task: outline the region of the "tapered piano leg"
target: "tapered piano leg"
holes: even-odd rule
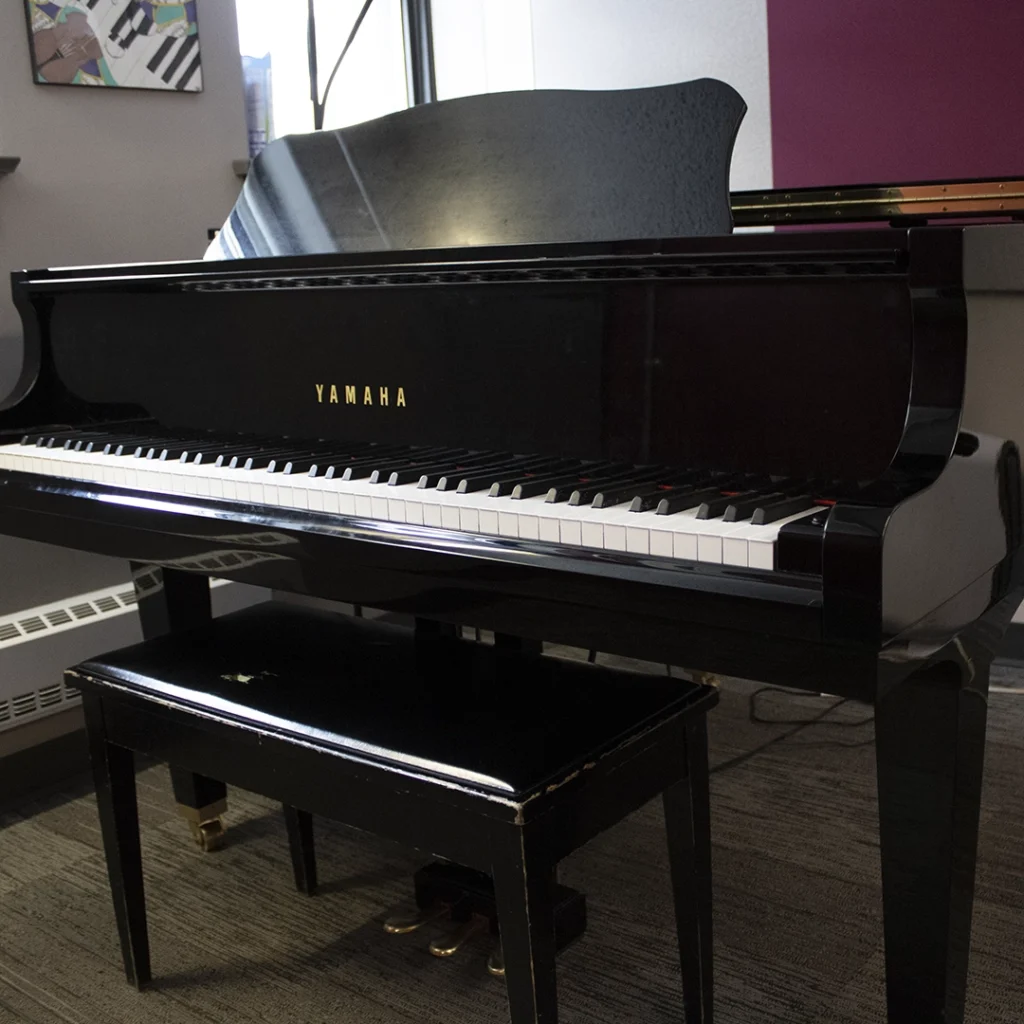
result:
[[[131,567],[143,635],[147,640],[170,632],[196,627],[210,620],[212,613],[208,578],[200,575],[135,563]],[[179,811],[186,820],[197,844],[205,851],[214,850],[222,844],[224,836],[223,815],[227,809],[226,786],[222,782],[171,766],[172,786]]]
[[[964,659],[944,662],[919,670],[881,694],[876,707],[877,758],[888,1015],[889,1024],[962,1024],[968,967],[988,697],[988,661]]]

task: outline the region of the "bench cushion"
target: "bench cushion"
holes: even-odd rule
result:
[[[560,780],[603,753],[641,735],[655,723],[682,713],[701,713],[716,700],[712,689],[683,680],[632,673],[557,658],[500,651],[488,644],[438,637],[425,638],[404,627],[270,602],[223,617],[200,628],[155,639],[92,659],[69,671],[70,682],[86,690],[118,691],[124,697],[211,714],[241,726],[444,779],[484,792],[516,797]]]

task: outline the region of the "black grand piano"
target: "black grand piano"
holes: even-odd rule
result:
[[[700,84],[631,94],[520,94],[518,99],[479,97],[404,112],[370,125],[279,144],[255,167],[221,245],[235,260],[15,273],[13,287],[26,332],[22,380],[0,411],[0,532],[131,560],[146,633],[185,627],[209,615],[208,577],[220,577],[412,615],[424,623],[481,627],[518,642],[551,641],[857,698],[875,705],[889,1019],[904,1024],[963,1020],[990,662],[1022,594],[1020,457],[1013,441],[976,432],[963,417],[976,367],[992,366],[1002,340],[976,299],[1015,290],[1008,262],[1024,267],[1024,227],[1010,224],[731,234],[725,172],[742,105],[726,86]],[[574,241],[559,241],[559,210],[574,199],[559,185],[529,202],[522,171],[491,195],[459,186],[480,153],[522,163],[522,146],[487,128],[547,133],[534,162],[576,181],[582,173],[565,154],[544,164],[562,142],[559,105],[626,96],[617,125],[650,125],[630,104],[649,103],[687,130],[689,160],[654,159],[665,137],[642,127],[613,158],[605,122],[575,110],[573,150],[589,169],[598,146],[625,176],[664,170],[640,221],[622,220],[615,166],[600,181],[619,227],[591,216]],[[179,799],[202,803],[223,795],[211,780],[177,778]],[[395,168],[423,148],[413,195]],[[339,184],[324,146],[348,169]],[[624,223],[666,227],[626,236]]]

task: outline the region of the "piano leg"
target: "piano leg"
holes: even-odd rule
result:
[[[959,644],[956,658],[917,670],[882,694],[876,704],[877,759],[888,1016],[889,1024],[962,1024],[967,979],[986,725],[989,660],[983,655],[971,660]]]
[[[195,627],[209,620],[212,616],[209,581],[205,576],[136,563],[131,566],[143,635],[148,639],[174,631]],[[223,816],[227,807],[225,783],[171,766],[172,786],[179,811],[186,820],[198,845],[206,852],[221,846],[224,838]]]

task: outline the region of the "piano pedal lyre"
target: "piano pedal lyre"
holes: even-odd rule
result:
[[[187,822],[194,840],[203,852],[211,852],[221,848],[225,843],[226,831],[222,816],[228,807],[225,799],[199,808],[178,804],[178,810]]]
[[[464,945],[477,935],[489,929],[490,925],[488,918],[478,914],[472,914],[468,919],[460,923],[446,935],[435,939],[431,941],[428,948],[430,953],[435,956],[441,958],[453,956]]]
[[[393,935],[403,935],[412,933],[435,921],[446,919],[450,916],[451,908],[449,904],[439,902],[427,908],[417,908],[412,911],[395,913],[386,919],[383,926],[385,933]]]

